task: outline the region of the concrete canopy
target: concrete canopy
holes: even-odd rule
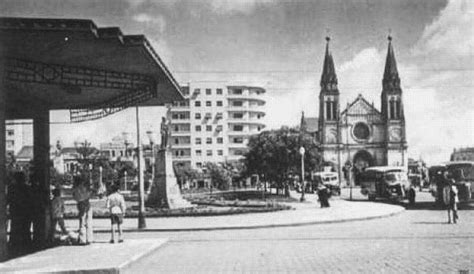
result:
[[[28,117],[30,110],[34,113],[34,108],[61,109],[101,109],[112,101],[119,102],[127,106],[144,105],[148,106],[161,105],[183,99],[179,86],[163,62],[143,35],[123,35],[120,29],[115,27],[99,28],[90,20],[60,19],[6,18],[0,18],[0,60],[6,68],[7,118],[11,119]]]

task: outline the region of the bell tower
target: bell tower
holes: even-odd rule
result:
[[[402,90],[400,86],[400,81],[394,51],[392,45],[392,37],[388,35],[388,48],[382,84],[383,87],[381,97],[381,107],[383,118],[385,122],[386,157],[385,162],[388,165],[394,165],[407,166],[407,155],[406,151],[407,147],[406,141],[405,120],[402,94]]]
[[[337,144],[339,140],[338,133],[339,109],[339,97],[338,82],[332,55],[329,48],[330,37],[326,37],[326,48],[322,74],[320,83],[319,108],[319,122],[320,142],[323,146],[327,144]]]

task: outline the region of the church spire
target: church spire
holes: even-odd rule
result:
[[[322,73],[320,85],[321,87],[321,91],[336,91],[337,93],[337,78],[335,70],[334,62],[332,56],[332,55],[329,50],[329,45],[330,37],[326,37],[327,44],[326,45],[326,49],[323,67],[323,71]]]
[[[398,72],[397,67],[394,51],[392,45],[392,38],[389,34],[388,39],[388,48],[385,67],[382,84],[383,84],[383,89],[388,91],[390,90],[399,89],[400,87],[400,80]]]

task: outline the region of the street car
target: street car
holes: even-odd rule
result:
[[[407,198],[411,203],[415,203],[415,191],[408,179],[406,170],[402,167],[394,166],[379,166],[377,167],[370,167],[363,171],[360,177],[361,187],[361,192],[363,195],[367,195],[369,200],[373,201],[379,198],[389,199],[399,201]]]

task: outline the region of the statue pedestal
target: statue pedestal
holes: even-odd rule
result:
[[[193,207],[191,203],[182,198],[178,184],[173,170],[171,150],[169,149],[160,149],[155,156],[155,174],[153,184],[150,193],[145,204],[150,207],[168,208],[171,209]]]

